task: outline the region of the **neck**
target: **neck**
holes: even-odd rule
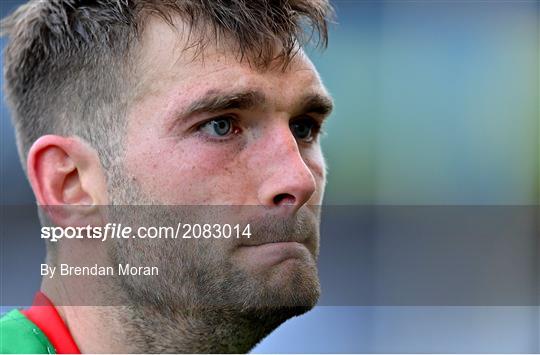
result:
[[[130,325],[136,335],[137,351],[147,353],[244,353],[249,351],[262,339],[284,321],[279,317],[266,315],[261,317],[251,314],[242,314],[228,310],[219,309],[199,309],[186,312],[171,309],[165,312],[150,306],[132,305],[127,311],[121,315],[125,322]]]
[[[291,316],[291,311],[296,314],[297,310],[288,310],[242,312],[226,309],[213,308],[188,310],[160,307],[150,304],[143,304],[132,299],[117,285],[107,285],[109,292],[100,289],[90,293],[97,295],[108,295],[106,303],[94,299],[92,305],[76,303],[77,298],[70,292],[74,285],[66,285],[65,282],[45,279],[42,285],[42,290],[54,303],[82,353],[246,353],[269,333]],[[115,301],[111,302],[110,294],[115,294]]]

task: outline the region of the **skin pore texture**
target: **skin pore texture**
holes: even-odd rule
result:
[[[140,45],[138,69],[138,95],[128,111],[122,155],[108,171],[103,171],[95,151],[77,138],[47,137],[30,150],[28,165],[29,177],[41,205],[68,203],[96,206],[85,213],[52,219],[91,220],[95,224],[109,221],[151,225],[171,225],[180,220],[197,222],[207,214],[220,215],[225,223],[251,223],[253,237],[249,240],[208,240],[169,242],[156,240],[116,241],[107,244],[87,239],[71,247],[59,245],[57,259],[75,265],[91,255],[91,263],[110,265],[121,263],[160,266],[159,278],[112,278],[89,284],[74,278],[67,281],[44,279],[42,289],[58,307],[81,351],[95,353],[246,352],[288,318],[304,313],[316,304],[320,291],[316,265],[319,243],[319,211],[324,192],[326,168],[317,134],[318,128],[331,111],[331,101],[313,65],[301,49],[284,70],[279,60],[266,68],[258,68],[238,58],[225,41],[209,44],[200,51],[189,47],[179,31],[156,18],[147,23]],[[72,299],[87,291],[96,298],[92,306],[76,306]],[[307,126],[313,135],[301,136],[292,131],[295,123],[300,123],[300,132]],[[96,205],[114,205],[105,218]],[[51,176],[63,181],[49,186],[43,182]],[[50,196],[62,196],[54,204]],[[216,135],[218,127],[228,134]],[[169,209],[162,206],[185,206]]]

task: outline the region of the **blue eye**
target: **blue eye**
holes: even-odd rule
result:
[[[200,130],[211,136],[223,137],[227,136],[233,132],[233,124],[232,119],[227,117],[217,118],[209,121],[200,126]]]
[[[306,118],[302,118],[294,121],[290,123],[290,127],[291,131],[296,138],[308,142],[310,142],[314,140],[320,128],[319,125],[313,118],[308,117]]]

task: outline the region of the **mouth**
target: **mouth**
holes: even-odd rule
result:
[[[241,245],[237,250],[237,256],[247,263],[255,266],[264,267],[274,266],[288,260],[303,260],[309,257],[310,253],[305,244],[297,241],[279,241],[275,242],[270,242],[247,245]]]

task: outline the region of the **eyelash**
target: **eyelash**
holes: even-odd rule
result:
[[[322,123],[317,119],[311,116],[307,115],[296,118],[289,123],[292,124],[301,121],[310,121],[313,125],[313,139],[309,141],[302,141],[302,142],[307,144],[311,144],[317,141],[321,134],[323,134]]]

